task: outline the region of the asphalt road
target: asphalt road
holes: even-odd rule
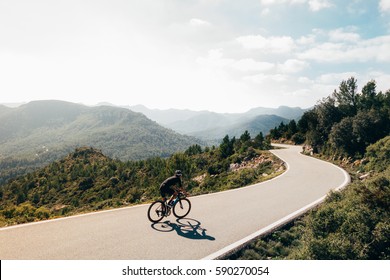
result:
[[[260,233],[296,215],[320,201],[330,190],[345,186],[350,180],[345,171],[331,164],[299,154],[301,147],[285,146],[289,148],[273,150],[275,154],[287,163],[288,169],[284,174],[270,181],[239,189],[214,194],[191,197],[192,209],[188,217],[180,220],[171,215],[160,223],[153,224],[148,221],[146,214],[149,204],[71,217],[4,228],[0,229],[0,259],[17,259],[28,260],[32,259],[55,260],[84,260],[179,259],[184,260],[193,259],[214,258],[243,243]]]

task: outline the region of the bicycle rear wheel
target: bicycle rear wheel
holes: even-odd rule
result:
[[[165,207],[166,209],[164,202],[160,201],[154,201],[150,206],[148,210],[148,218],[151,222],[156,223],[160,221],[164,218],[165,212]]]
[[[173,214],[178,218],[183,218],[186,216],[187,216],[191,209],[191,202],[186,198],[182,198],[184,199],[181,199],[174,205],[173,210]]]

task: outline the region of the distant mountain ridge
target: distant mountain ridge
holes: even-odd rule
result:
[[[204,144],[216,144],[226,135],[238,137],[247,129],[252,135],[256,135],[260,132],[267,134],[273,128],[277,127],[282,122],[286,123],[293,119],[299,119],[306,110],[296,107],[281,106],[277,108],[256,107],[244,113],[217,113],[205,110],[199,111],[172,109],[163,110],[159,109],[150,109],[142,105],[130,106],[118,106],[108,103],[102,103],[96,107],[88,107],[83,105],[70,103],[74,105],[67,109],[64,107],[56,108],[53,100],[51,116],[45,116],[47,113],[36,107],[38,113],[33,119],[39,118],[44,119],[48,117],[52,126],[61,125],[61,121],[65,121],[80,110],[85,110],[85,108],[103,108],[105,107],[120,110],[126,109],[128,111],[137,112],[141,113],[151,120],[159,124],[180,134],[196,137],[207,142]],[[27,108],[33,104],[38,107],[40,102],[37,101],[22,105],[17,108],[11,108],[0,105],[0,117],[11,110]],[[93,125],[101,125],[100,121],[93,117],[89,121],[93,123],[89,125],[89,129]],[[110,156],[116,156],[111,152],[105,152]],[[28,129],[32,126],[31,124],[23,129]],[[28,115],[34,112],[27,112]],[[53,112],[56,112],[55,118]],[[80,108],[75,111],[76,107]],[[25,120],[26,124],[29,121]],[[85,119],[83,121],[89,120]]]
[[[268,134],[269,130],[277,126],[282,122],[286,123],[289,121],[286,119],[278,116],[272,115],[260,115],[249,119],[249,120],[231,124],[232,125],[217,127],[212,127],[206,130],[193,132],[187,134],[209,142],[217,144],[219,139],[225,135],[229,135],[231,137],[239,137],[246,129],[253,138],[261,132],[264,135]]]
[[[260,133],[266,134],[273,128],[283,122],[287,123],[290,119],[299,119],[306,110],[298,107],[293,107],[281,106],[277,108],[270,108],[260,107],[254,108],[244,113],[218,113],[207,111],[198,111],[171,109],[166,110],[150,109],[142,105],[127,107],[131,110],[145,114],[149,118],[159,123],[164,126],[172,129],[180,133],[196,137],[206,141],[222,139],[227,134],[230,136],[238,136],[247,129],[253,135]]]
[[[98,148],[111,157],[124,159],[143,159],[153,156],[167,156],[177,151],[186,149],[189,145],[201,143],[197,139],[179,134],[169,129],[165,128],[150,120],[143,115],[123,108],[106,106],[92,107],[62,101],[51,100],[47,101],[34,101],[15,108],[8,108],[0,105],[0,157],[12,156],[21,157],[28,155],[34,155],[43,148],[50,150],[62,150],[64,154],[79,146],[92,146]]]
[[[154,157],[166,157],[176,152],[185,150],[196,143],[202,146],[219,145],[222,138],[227,134],[232,137],[241,135],[247,129],[254,138],[259,132],[267,134],[270,129],[279,125],[282,121],[287,123],[287,119],[274,115],[255,115],[259,113],[272,112],[272,109],[263,108],[262,112],[258,107],[243,114],[222,114],[205,111],[177,110],[151,110],[143,106],[129,107],[120,107],[105,103],[100,106],[92,107],[69,102],[53,100],[35,101],[12,107],[0,105],[0,185],[9,179],[33,170],[58,159],[62,157],[79,147],[86,146],[92,147],[100,150],[109,157],[124,160],[136,160]],[[282,108],[284,112],[296,109]],[[142,113],[135,112],[130,109],[142,111]],[[298,114],[303,109],[295,110]]]
[[[245,114],[249,116],[270,115],[274,115],[290,120],[294,119],[296,120],[300,118],[307,109],[303,109],[299,107],[278,106],[280,107],[276,108],[272,108],[260,107],[254,108],[245,113]]]
[[[165,110],[157,109],[150,109],[143,105],[136,105],[134,106],[128,106],[124,107],[136,112],[142,113],[149,118],[163,125],[175,122],[181,120],[185,120],[193,117],[203,113],[212,113],[208,111],[194,111],[190,110],[170,109]]]

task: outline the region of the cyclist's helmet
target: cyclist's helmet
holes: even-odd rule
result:
[[[180,170],[176,170],[175,172],[175,176],[181,177],[182,175],[182,171]]]

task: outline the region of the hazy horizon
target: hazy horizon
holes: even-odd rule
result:
[[[186,108],[169,108],[165,109],[155,108],[151,108],[143,104],[115,104],[108,102],[99,102],[95,104],[85,104],[81,102],[75,102],[63,100],[55,99],[47,99],[45,100],[31,100],[27,102],[18,102],[0,103],[0,104],[10,108],[16,108],[31,102],[43,101],[60,101],[73,103],[90,107],[101,106],[110,106],[124,108],[130,108],[140,106],[142,106],[149,110],[159,110],[163,111],[168,110],[192,111],[197,112],[206,111],[215,113],[228,114],[240,114],[245,113],[253,109],[260,108],[273,109],[277,109],[281,107],[295,108],[299,108],[304,110],[313,107],[315,104],[311,107],[303,108],[299,106],[294,106],[280,105],[276,107],[269,107],[261,106],[253,107],[241,112],[218,112],[210,110],[204,109],[199,110]]]
[[[276,108],[281,105],[292,107],[309,108],[338,88],[341,81],[353,76],[358,80],[359,90],[370,80],[377,80],[377,90],[387,91],[390,87],[390,0],[354,1],[330,0],[252,0],[238,1],[204,0],[194,1],[164,0],[160,1],[88,0],[51,1],[3,0],[0,4],[0,103],[28,102],[34,100],[55,99],[91,105],[101,102],[123,105],[142,104],[151,109],[187,109],[196,111],[207,110],[221,113],[228,112],[232,113],[243,112],[256,107]]]

